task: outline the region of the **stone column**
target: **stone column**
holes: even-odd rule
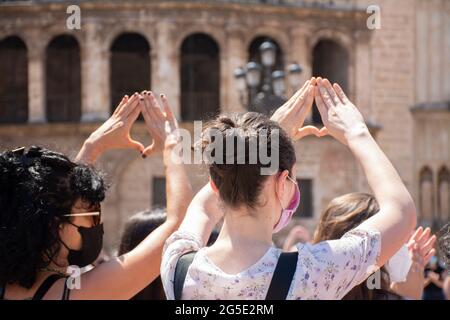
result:
[[[109,93],[109,53],[107,50],[107,46],[103,44],[101,35],[95,22],[88,22],[82,26],[85,33],[85,42],[82,46],[81,60],[82,92],[82,122],[98,121],[102,121],[108,118],[110,114]]]
[[[153,67],[152,72],[152,79],[151,84],[153,92],[158,95],[162,93],[168,97],[171,107],[178,120],[181,116],[180,97],[180,54],[178,48],[174,42],[174,34],[176,31],[176,27],[173,23],[166,21],[158,22],[156,35],[155,48],[151,48],[151,52],[157,53],[150,56],[154,57],[152,63]]]
[[[244,67],[247,62],[247,50],[245,46],[243,34],[244,31],[238,27],[234,23],[227,26],[227,37],[226,41],[227,43],[226,48],[222,48],[221,57],[223,54],[226,59],[224,64],[221,63],[221,85],[220,87],[223,99],[221,100],[223,111],[232,112],[244,112],[246,109],[240,100],[240,95],[236,85],[236,81],[234,77],[234,70],[238,67]]]
[[[349,67],[349,73],[353,70],[354,74],[353,79],[353,85],[350,80],[351,75],[349,74],[349,84],[352,85],[351,91],[352,96],[350,97],[361,112],[368,123],[373,125],[377,124],[376,118],[371,102],[371,78],[372,80],[371,69],[370,40],[372,31],[356,31],[354,39],[356,45],[354,57],[354,61],[349,62],[354,65]],[[356,166],[355,171],[356,178],[355,183],[355,189],[367,192],[370,192],[370,188],[361,166]]]
[[[374,121],[374,115],[371,107],[371,103],[370,99],[371,95],[371,72],[370,68],[371,64],[370,49],[370,45],[371,31],[357,31],[355,34],[355,42],[356,46],[354,64],[350,70],[354,70],[354,79],[352,91],[355,104],[367,120]]]
[[[286,90],[286,96],[289,97],[293,95],[295,91],[299,89],[303,86],[304,82],[311,78],[312,74],[312,67],[311,52],[312,48],[309,48],[308,39],[308,33],[310,32],[306,26],[300,25],[302,26],[295,27],[291,29],[291,51],[288,56],[292,62],[293,60],[300,65],[303,70],[301,77],[300,88],[290,88],[288,81],[289,74],[286,74],[287,82],[286,82],[288,90]],[[308,116],[306,122],[312,122],[312,111]]]
[[[43,45],[44,41],[30,41],[28,53],[28,77],[29,121],[31,123],[37,123],[46,122],[45,97],[45,83],[46,79],[45,74],[45,46]],[[39,38],[37,34],[29,38],[35,39]]]

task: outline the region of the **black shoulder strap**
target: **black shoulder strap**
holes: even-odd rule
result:
[[[0,287],[0,300],[3,300],[4,298],[5,290],[5,286],[3,285],[1,286]]]
[[[62,278],[61,276],[56,274],[52,274],[44,280],[44,281],[39,287],[35,293],[32,299],[33,300],[42,300],[43,297],[51,287],[56,281]]]
[[[186,253],[181,256],[178,261],[175,269],[174,280],[174,294],[175,300],[181,300],[182,292],[185,280],[189,266],[192,264],[194,257],[196,253],[195,251],[191,251],[191,252]]]
[[[298,252],[290,252],[286,253],[281,253],[272,278],[266,297],[266,300],[286,300],[295,272],[297,264],[298,258]]]
[[[68,287],[68,278],[65,278],[64,287],[63,291],[62,300],[69,300],[70,298],[70,289]]]

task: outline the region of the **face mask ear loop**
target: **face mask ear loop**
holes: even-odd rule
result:
[[[297,186],[298,185],[297,182],[298,181],[296,181],[288,175],[287,178],[287,179],[295,185]],[[279,200],[282,210],[286,210],[283,206],[280,199]],[[287,205],[290,206],[290,205],[291,204]]]
[[[54,257],[48,257],[50,261],[54,263],[56,266],[62,268],[66,266],[62,265],[61,265],[56,262],[53,258]],[[60,239],[57,240],[66,248],[66,249],[70,251],[71,249]]]
[[[73,250],[69,248],[62,239],[59,239],[59,242],[69,251]],[[69,221],[67,221],[65,222],[75,227],[79,228],[80,227],[76,225]],[[51,259],[53,262],[59,266],[55,261],[52,260],[54,259]]]
[[[284,210],[286,209],[283,207],[283,206],[279,196],[278,197],[278,193],[277,192],[277,197],[279,201],[280,205],[283,211]],[[292,180],[291,179],[293,179],[289,176],[290,172],[287,177],[290,181],[291,180],[291,182],[295,182]],[[282,172],[280,172],[279,174],[280,176]]]

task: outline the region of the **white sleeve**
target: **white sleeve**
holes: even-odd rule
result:
[[[165,293],[168,300],[174,300],[174,275],[176,266],[179,259],[183,254],[192,251],[198,251],[202,246],[202,241],[198,236],[192,233],[184,231],[175,231],[166,241],[164,246],[161,267],[161,278]]]
[[[375,271],[378,269],[377,264],[379,257],[381,246],[381,237],[379,232],[365,228],[358,227],[348,232],[340,239],[321,242],[313,245],[309,244],[297,244],[297,248],[299,253],[297,268],[291,288],[290,297],[294,299],[341,299],[355,286],[359,284]]]

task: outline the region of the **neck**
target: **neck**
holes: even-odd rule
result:
[[[67,269],[69,265],[67,260],[68,254],[68,250],[63,246],[62,245],[59,251],[59,254],[56,255],[50,263],[43,271],[52,272],[56,272],[60,273],[65,274],[67,273]]]
[[[253,247],[257,245],[262,246],[272,246],[273,217],[272,219],[273,214],[269,208],[259,208],[252,213],[248,208],[240,208],[238,209],[226,209],[224,222],[218,238],[218,240],[232,243],[234,247]]]
[[[58,266],[58,265],[52,262],[46,267],[41,270],[44,272],[48,272],[52,273],[65,274],[63,275],[67,274],[67,267],[69,266],[64,266],[62,265]]]

